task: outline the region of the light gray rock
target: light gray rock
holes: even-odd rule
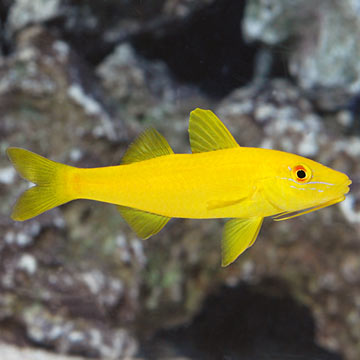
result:
[[[133,356],[137,350],[137,343],[134,338],[130,336],[127,330],[119,328],[108,329],[108,326],[92,325],[85,321],[74,321],[59,314],[55,316],[40,307],[34,306],[24,310],[23,320],[26,327],[27,335],[32,341],[43,346],[49,346],[54,348],[58,353],[81,353],[90,356],[103,357],[107,359],[116,359],[129,356]]]
[[[14,3],[10,9],[8,19],[9,30],[12,32],[19,30],[24,27],[28,25],[40,23],[54,18],[60,15],[60,10],[61,0],[15,0]]]
[[[248,0],[246,3],[244,18],[242,24],[243,35],[247,41],[261,41],[268,45],[276,45],[286,40],[291,36],[295,34],[298,28],[298,22],[304,21],[308,11],[315,6],[306,5],[306,0]]]
[[[351,5],[356,2],[345,1],[339,1],[325,3],[318,5],[317,16],[314,20],[316,23],[313,27],[313,31],[304,31],[301,43],[290,59],[290,72],[297,77],[299,84],[306,89],[312,89],[321,88],[342,90],[349,93],[349,95],[358,93],[360,90],[360,67],[359,63],[356,59],[360,56],[360,12],[355,10]],[[356,3],[360,6],[360,1]]]
[[[56,354],[48,351],[40,350],[32,348],[25,347],[25,348],[21,347],[21,348],[11,345],[3,343],[0,343],[1,360],[62,360],[84,360],[87,358],[75,356],[69,356]],[[127,360],[141,360],[141,358],[136,357],[126,357]],[[93,358],[94,360],[99,359],[100,358]]]
[[[109,55],[97,68],[97,73],[104,87],[111,97],[115,105],[122,105],[126,104],[127,112],[135,117],[138,116],[144,117],[152,113],[161,112],[161,108],[169,111],[181,92],[185,92],[186,86],[182,90],[180,85],[173,81],[165,64],[160,61],[148,61],[137,55],[130,44],[124,43],[115,48],[114,52]],[[190,87],[187,91],[190,92]]]
[[[275,52],[282,51],[277,47],[283,48],[282,56],[288,58],[288,70],[297,80],[298,84],[310,94],[320,108],[331,110],[346,105],[351,98],[360,91],[360,66],[357,60],[360,55],[360,2],[348,0],[323,1],[311,2],[304,0],[248,0],[242,25],[245,38],[249,41],[260,41],[268,45],[274,46]]]
[[[0,343],[0,351],[2,360],[17,360],[21,359],[22,360],[84,360],[85,358],[80,357],[59,355],[46,351],[29,348],[19,348],[15,346],[2,343]]]

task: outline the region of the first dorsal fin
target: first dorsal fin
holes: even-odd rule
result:
[[[190,142],[191,148],[193,153],[205,152],[238,147],[239,145],[229,131],[216,115],[212,111],[196,108],[190,115],[189,128]]]
[[[147,160],[156,157],[173,154],[173,152],[170,146],[166,140],[157,130],[151,128],[144,131],[129,147],[122,160],[122,164],[128,164],[132,163]]]

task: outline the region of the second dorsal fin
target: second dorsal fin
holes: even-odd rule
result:
[[[121,164],[128,164],[132,163],[147,160],[156,157],[173,154],[173,151],[167,141],[157,130],[151,128],[144,131],[129,147],[122,160]]]
[[[193,153],[205,152],[238,147],[239,145],[229,131],[216,115],[212,111],[196,108],[190,115],[189,128],[190,144]]]

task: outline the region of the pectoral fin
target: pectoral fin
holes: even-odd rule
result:
[[[240,254],[244,252],[248,247],[252,246],[256,239],[260,230],[263,221],[263,217],[254,217],[256,218],[244,219],[233,219],[228,221],[225,225],[223,234],[222,245],[222,266],[226,266],[230,264],[236,260]]]
[[[159,232],[167,223],[171,218],[131,208],[122,206],[116,206],[121,215],[124,219],[138,236],[143,239],[146,239]]]
[[[242,197],[244,198],[232,199],[225,199],[209,200],[207,203],[207,208],[208,210],[212,210],[226,207],[238,204],[248,198],[249,197]]]

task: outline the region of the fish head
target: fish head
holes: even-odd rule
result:
[[[349,191],[349,186],[352,182],[347,175],[341,172],[332,169],[312,160],[293,154],[284,153],[277,159],[273,176],[273,181],[267,185],[267,195],[271,202],[280,210],[287,213],[294,212],[306,209],[317,208],[328,206],[344,200],[346,195]]]

